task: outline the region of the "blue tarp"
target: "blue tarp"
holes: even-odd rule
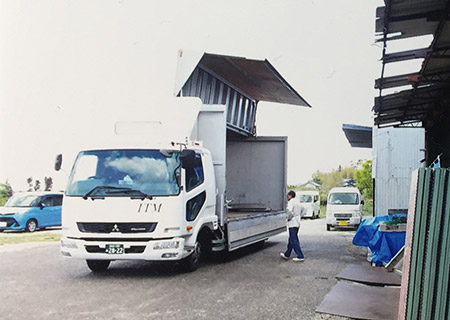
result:
[[[369,218],[362,221],[353,239],[353,244],[355,245],[368,247],[371,251],[373,255],[372,258],[372,262],[379,266],[390,261],[404,245],[405,243],[406,232],[381,232],[379,229],[379,223],[383,221],[396,220],[404,219],[408,216],[405,214],[396,214],[394,215],[388,215]]]

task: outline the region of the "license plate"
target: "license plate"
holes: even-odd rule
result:
[[[7,226],[7,222],[1,221],[0,223],[0,227],[6,227]]]
[[[110,254],[124,254],[125,252],[124,246],[121,244],[107,244],[105,247],[105,253]]]
[[[340,221],[339,220],[338,225],[343,226],[347,226],[348,224],[348,222],[346,221]]]

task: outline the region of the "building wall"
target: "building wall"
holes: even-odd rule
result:
[[[374,179],[374,216],[388,215],[389,209],[407,209],[409,202],[410,183],[412,171],[422,166],[420,161],[424,156],[425,132],[423,128],[391,128],[374,128],[373,133],[373,170],[372,174]]]

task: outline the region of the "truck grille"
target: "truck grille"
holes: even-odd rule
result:
[[[352,216],[352,214],[350,213],[338,213],[334,214],[334,217],[337,218],[351,218]]]
[[[92,233],[139,233],[152,232],[155,230],[157,223],[77,223],[78,227],[81,232]]]
[[[139,254],[144,252],[145,250],[145,246],[130,246],[130,248],[125,248],[125,254]],[[92,245],[88,245],[84,247],[88,253],[105,253],[105,248],[101,248],[98,246]]]

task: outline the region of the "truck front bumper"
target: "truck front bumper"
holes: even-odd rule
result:
[[[186,247],[184,238],[174,238],[161,240],[139,241],[139,239],[135,239],[131,241],[127,239],[114,239],[114,241],[103,241],[97,238],[96,241],[86,241],[86,240],[62,236],[61,241],[61,252],[63,256],[80,259],[93,260],[138,260],[157,261],[180,260],[191,254],[194,248]]]
[[[360,224],[361,222],[361,218],[360,216],[357,216],[353,217],[343,218],[327,217],[326,220],[326,224],[335,227],[344,227],[348,226],[350,227],[354,227]]]

